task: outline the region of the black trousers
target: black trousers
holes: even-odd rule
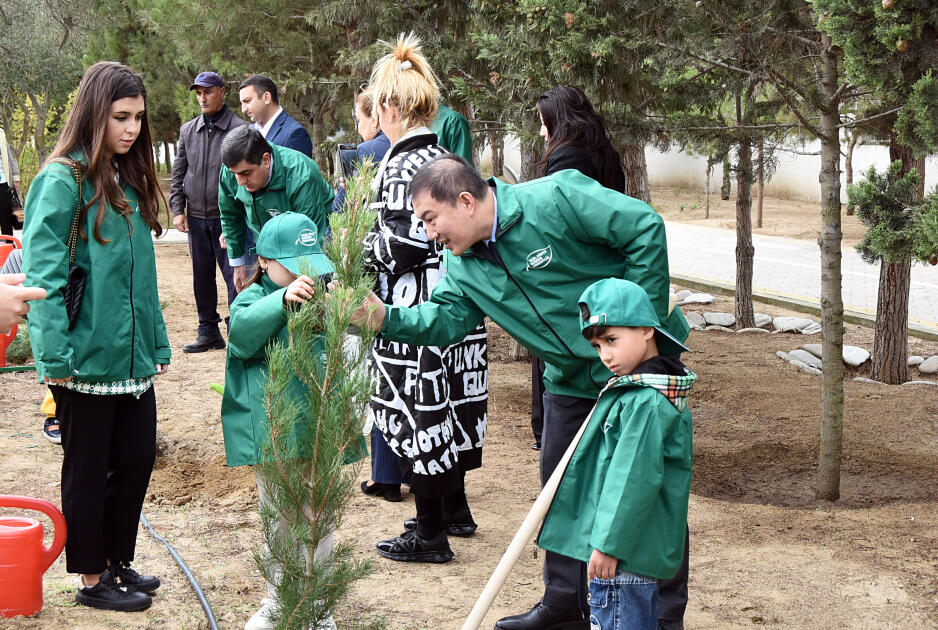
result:
[[[2,183],[0,186],[0,234],[13,235],[15,224],[15,219],[12,212],[12,195],[9,183]]]
[[[459,489],[449,495],[442,497],[429,497],[415,494],[415,505],[417,513],[418,532],[422,538],[432,538],[445,531],[447,522],[464,522],[472,517],[465,492],[465,471],[460,469],[460,480]]]
[[[68,572],[90,574],[104,572],[109,559],[112,563],[133,561],[139,517],[155,459],[156,443],[156,408],[153,387],[138,398],[128,395],[95,395],[76,392],[53,384],[51,390],[55,399],[64,452],[61,489],[63,511],[67,525],[66,568]]]
[[[218,298],[216,280],[216,267],[220,269],[227,287],[229,307],[237,295],[233,280],[233,273],[229,264],[226,250],[222,249],[219,242],[219,237],[222,233],[221,223],[220,219],[206,219],[188,216],[188,241],[193,270],[193,288],[199,320],[198,335],[219,335],[218,326],[221,320],[217,308]]]
[[[543,376],[545,369],[545,364],[543,360],[535,356],[532,356],[532,377],[531,384],[532,394],[531,417],[531,425],[534,438],[536,443],[540,445],[542,441],[544,412],[543,403],[543,395],[545,391],[543,380]]]
[[[595,404],[595,400],[569,397],[545,392],[543,397],[544,421],[540,459],[541,484],[544,485],[560,461],[584,421]],[[543,571],[545,587],[543,602],[547,605],[564,609],[578,609],[588,617],[586,563],[546,550]],[[687,594],[689,538],[682,565],[675,577],[659,582],[659,619],[673,621],[682,620],[687,601]]]

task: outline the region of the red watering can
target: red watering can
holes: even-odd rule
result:
[[[14,617],[18,615],[31,615],[39,611],[43,606],[42,587],[43,574],[62,552],[66,538],[66,526],[63,514],[50,502],[39,499],[10,495],[0,495],[0,507],[24,508],[43,512],[51,518],[54,528],[54,538],[50,548],[43,545],[44,529],[41,523],[35,519],[15,517],[0,518],[0,617]]]

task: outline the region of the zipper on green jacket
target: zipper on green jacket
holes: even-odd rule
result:
[[[128,236],[131,254],[130,277],[130,308],[132,319],[131,344],[130,369],[130,373],[129,378],[134,378],[134,374],[135,338],[135,314],[133,296],[133,289],[134,267],[135,264],[133,246],[133,227],[128,217],[127,221],[128,225]]]
[[[513,276],[502,259],[495,244],[497,240],[492,245],[493,258],[498,266],[504,270],[508,278],[517,288],[540,320],[560,343],[567,352],[576,360],[577,356],[554,329],[546,320],[539,311],[531,299],[517,280]],[[598,388],[602,389],[603,385],[594,380],[591,372],[588,368],[587,373],[591,382]],[[470,254],[480,258],[485,258],[473,252]],[[500,232],[501,233],[508,229],[509,225]]]

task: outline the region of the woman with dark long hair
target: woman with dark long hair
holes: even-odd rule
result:
[[[162,233],[158,217],[160,193],[154,167],[146,108],[146,90],[140,77],[125,65],[100,61],[85,71],[60,139],[50,158],[29,189],[23,238],[25,274],[47,291],[47,300],[35,303],[30,316],[30,337],[39,377],[49,384],[56,402],[64,453],[61,488],[62,504],[67,526],[66,571],[81,574],[75,601],[94,608],[127,611],[146,609],[160,583],[157,578],[138,574],[130,565],[134,558],[138,520],[155,458],[156,430],[155,376],[167,371],[171,352],[157,292],[155,257],[151,233]],[[72,261],[69,235],[77,215],[77,234]],[[74,279],[73,265],[84,277],[83,286]]]
[[[601,118],[582,91],[573,86],[555,86],[543,94],[537,101],[536,106],[541,122],[540,134],[546,144],[543,158],[538,164],[538,175],[542,177],[566,169],[575,169],[606,187],[624,193],[625,183],[620,157],[610,141]],[[533,448],[539,451],[543,424],[543,384],[544,362],[536,357],[532,357],[532,403],[531,422],[535,440]]]

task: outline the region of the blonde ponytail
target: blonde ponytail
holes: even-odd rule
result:
[[[389,47],[390,52],[380,59],[373,69],[369,86],[374,102],[373,117],[377,116],[379,105],[390,105],[397,109],[401,118],[402,130],[406,131],[422,126],[427,126],[437,117],[440,92],[437,79],[425,57],[421,54],[419,38],[411,32],[410,34],[400,34],[395,44],[379,42]]]

